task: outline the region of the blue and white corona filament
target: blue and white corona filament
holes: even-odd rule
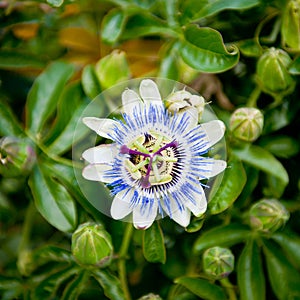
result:
[[[89,163],[83,170],[83,177],[89,180],[98,181],[108,184],[114,197],[111,208],[111,216],[115,219],[122,219],[132,213],[132,220],[136,228],[145,229],[151,226],[158,214],[167,215],[183,227],[189,226],[191,212],[197,216],[203,214],[207,207],[207,201],[200,180],[207,179],[216,175],[223,171],[226,166],[226,162],[222,160],[217,160],[203,156],[216,143],[224,136],[225,125],[220,121],[216,120],[198,125],[198,110],[191,106],[185,112],[171,114],[164,106],[157,86],[152,80],[146,79],[140,83],[139,94],[130,89],[126,89],[121,96],[124,110],[124,121],[87,117],[83,119],[84,124],[101,136],[114,142],[110,144],[100,145],[87,150],[81,155]]]

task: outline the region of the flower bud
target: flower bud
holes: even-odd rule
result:
[[[152,293],[151,293],[147,295],[145,295],[143,296],[138,299],[139,300],[162,300],[162,298],[158,295],[156,295]]]
[[[262,131],[264,121],[263,116],[260,110],[255,108],[251,108],[243,107],[245,108],[240,108],[234,111],[230,119],[230,129],[235,137],[241,140],[251,142],[257,139],[260,135]]]
[[[87,265],[94,265],[104,267],[110,264],[112,258],[113,252],[113,248],[111,238],[107,231],[99,224],[90,223],[86,223],[79,226],[77,230],[73,233],[72,238],[72,253],[75,258],[80,264]]]
[[[198,112],[198,118],[200,119],[202,115],[204,109],[205,103],[205,101],[203,97],[196,95],[194,95],[185,90],[181,90],[173,93],[167,97],[165,105],[167,109],[171,112],[174,113],[180,113],[185,111],[191,108],[196,108]]]
[[[287,3],[282,15],[282,19],[281,32],[283,43],[294,50],[300,51],[300,37],[299,33],[300,19],[300,0],[290,0],[285,3]]]
[[[263,91],[267,93],[272,95],[276,94],[276,95],[280,94],[284,95],[288,94],[292,92],[295,84],[294,80],[287,70],[292,61],[288,54],[284,51],[280,49],[270,48],[262,55],[258,61],[257,66],[257,79],[258,83]]]
[[[34,150],[30,143],[26,140],[13,137],[5,137],[0,140],[0,172],[3,176],[12,177],[28,174],[32,169],[36,161],[36,155]]]
[[[250,209],[250,226],[254,229],[261,232],[272,233],[279,229],[281,227],[288,221],[289,217],[289,213],[286,209],[278,200],[274,199],[263,199],[253,205]]]
[[[213,247],[206,250],[203,255],[203,266],[204,272],[215,279],[221,279],[228,276],[233,270],[234,268],[234,256],[231,251],[230,249],[226,248],[217,247]]]
[[[130,78],[130,71],[128,63],[126,57],[125,52],[117,50],[114,50],[112,53],[106,56],[99,60],[95,67],[96,74],[103,90],[109,88],[118,83]]]

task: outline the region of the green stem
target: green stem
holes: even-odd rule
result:
[[[253,108],[257,107],[257,101],[261,93],[261,90],[259,86],[256,86],[256,87],[252,92],[247,102],[247,107],[255,107]]]
[[[133,231],[133,227],[131,223],[127,223],[122,243],[119,253],[118,269],[121,285],[125,295],[125,299],[127,300],[131,300],[131,297],[130,292],[128,286],[127,277],[126,266],[126,262],[127,254]]]
[[[237,300],[237,297],[235,292],[235,288],[229,280],[228,277],[226,277],[220,280],[221,285],[225,288],[225,289],[229,298],[227,299],[232,300]]]
[[[30,201],[29,205],[27,208],[23,225],[23,227],[21,239],[19,246],[18,253],[18,262],[17,262],[19,270],[22,275],[28,275],[27,264],[30,259],[28,255],[29,253],[29,244],[32,228],[33,228],[34,216],[36,212],[35,206],[33,202],[34,201]]]

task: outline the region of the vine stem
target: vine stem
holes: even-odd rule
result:
[[[237,300],[237,297],[235,292],[234,287],[230,281],[229,281],[228,277],[226,277],[224,278],[220,280],[219,280],[221,284],[225,289],[228,295],[229,299],[230,300]]]
[[[34,217],[36,212],[35,206],[32,200],[31,199],[27,208],[24,220],[22,234],[21,239],[18,250],[19,256],[18,254],[18,259],[17,263],[19,270],[23,275],[27,275],[27,271],[26,266],[28,258],[27,254],[29,253],[29,244],[31,233],[33,226]]]
[[[130,292],[128,286],[127,278],[126,265],[126,260],[129,246],[131,239],[131,238],[133,231],[133,227],[131,223],[128,223],[126,226],[122,243],[121,247],[119,251],[118,269],[121,285],[125,295],[125,299],[127,300],[131,300],[131,297]]]
[[[247,102],[247,107],[252,107],[256,108],[257,106],[257,101],[261,93],[261,88],[258,86],[256,86],[256,87],[252,92]]]

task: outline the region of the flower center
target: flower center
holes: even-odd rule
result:
[[[120,154],[129,154],[129,158],[125,160],[125,167],[133,179],[140,180],[141,186],[144,188],[149,188],[154,185],[160,185],[172,181],[172,172],[174,165],[178,159],[176,156],[178,144],[177,140],[172,141],[161,135],[156,133],[151,133],[139,137],[128,146],[122,145],[120,149]]]

